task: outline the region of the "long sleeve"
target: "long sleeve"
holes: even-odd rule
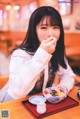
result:
[[[8,91],[9,95],[15,99],[22,97],[25,97],[33,88],[37,80],[37,78],[40,73],[44,68],[45,66],[49,61],[52,55],[48,54],[46,51],[39,47],[34,56],[31,59],[31,56],[23,50],[19,49],[13,52],[12,57],[11,55],[10,68],[10,72],[9,83],[9,87]]]
[[[68,92],[71,90],[75,82],[74,77],[75,75],[68,63],[67,59],[65,57],[65,62],[67,66],[67,69],[65,69],[60,66],[59,65],[59,70],[57,72],[58,76],[59,74],[61,79],[60,80],[60,84],[58,85],[62,85],[65,86],[68,90]]]

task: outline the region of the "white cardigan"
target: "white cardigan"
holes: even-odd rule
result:
[[[7,90],[9,95],[14,99],[20,98],[24,97],[29,94],[29,93],[33,88],[35,86],[35,82],[36,83],[40,73],[44,68],[46,73],[46,68],[45,68],[48,64],[48,63],[50,60],[52,56],[43,49],[40,46],[33,57],[32,55],[31,55],[25,52],[24,50],[18,49],[14,51],[11,57],[10,64],[10,72],[9,83],[8,90]],[[74,80],[73,76],[75,75],[72,70],[68,64],[67,60],[65,58],[65,61],[67,65],[67,69],[65,69],[60,66],[59,65],[59,69],[56,73],[60,75],[61,79],[60,80],[60,84],[58,85],[64,85],[68,89],[68,93],[71,90],[74,84]],[[46,74],[46,78],[48,75],[49,74]],[[45,77],[44,79],[47,81]],[[46,86],[46,83],[45,84]]]

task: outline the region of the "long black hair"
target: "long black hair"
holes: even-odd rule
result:
[[[51,61],[52,67],[55,72],[58,68],[58,65],[60,65],[64,68],[68,68],[67,67],[64,60],[64,32],[62,22],[61,17],[58,11],[52,7],[48,6],[43,6],[41,7],[40,7],[33,12],[30,18],[29,23],[28,30],[25,38],[23,42],[19,47],[20,48],[25,50],[26,51],[31,52],[29,53],[35,52],[36,52],[36,51],[38,48],[40,44],[38,39],[36,31],[36,27],[45,16],[46,18],[46,16],[50,18],[50,20],[51,24],[55,24],[55,25],[59,26],[60,30],[60,36],[58,41],[57,44],[55,52],[51,55],[53,55],[50,61]]]

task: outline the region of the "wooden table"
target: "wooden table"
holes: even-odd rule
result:
[[[0,110],[4,109],[5,110],[6,109],[10,111],[10,118],[8,119],[34,119],[34,118],[28,110],[26,109],[25,108],[22,104],[21,101],[24,100],[28,99],[29,97],[28,95],[26,98],[15,100],[3,103],[0,104]],[[45,119],[80,119],[80,105],[75,107],[74,107],[60,112],[49,116],[45,117]],[[78,99],[76,94],[78,89],[78,88],[74,86],[75,87],[71,90],[73,91],[70,91],[69,96],[77,100],[78,101],[80,100]]]

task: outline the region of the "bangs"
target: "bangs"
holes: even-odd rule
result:
[[[59,26],[60,27],[58,20],[54,17],[56,16],[44,16],[41,21],[41,25],[43,25],[44,19],[46,19],[46,25],[51,26]]]

